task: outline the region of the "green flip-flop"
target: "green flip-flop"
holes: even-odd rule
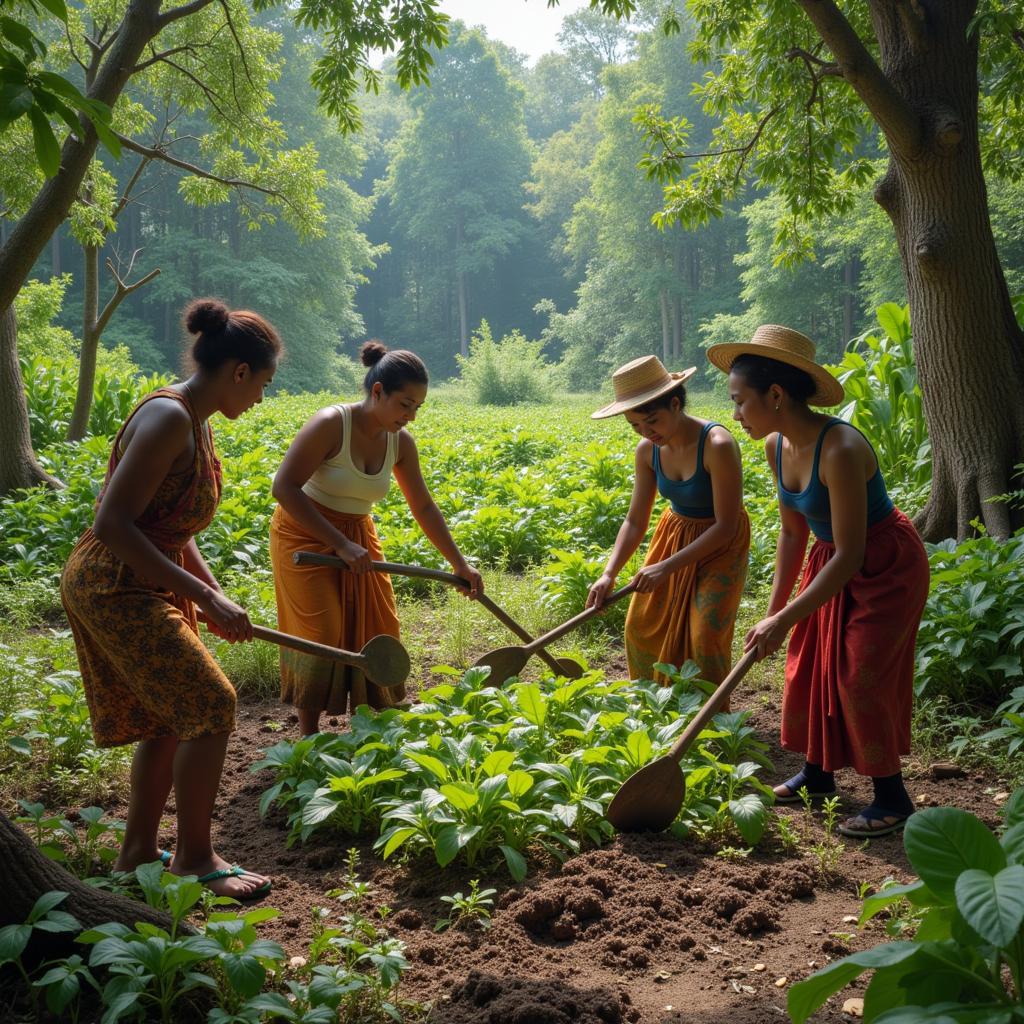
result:
[[[229,868],[215,871],[198,878],[198,882],[205,884],[222,879],[234,877],[241,877],[254,874],[237,865],[233,865]],[[262,885],[248,893],[231,897],[240,900],[251,900],[260,898],[268,894],[272,887],[272,882],[269,880]]]

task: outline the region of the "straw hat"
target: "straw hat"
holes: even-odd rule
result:
[[[679,373],[669,373],[657,357],[651,355],[640,357],[622,366],[613,373],[612,380],[616,400],[591,414],[594,419],[607,418],[643,405],[682,384],[696,373],[696,367],[691,367]]]
[[[791,365],[807,372],[815,380],[816,390],[807,400],[809,404],[826,407],[837,405],[844,400],[844,391],[841,383],[822,366],[815,361],[816,350],[813,342],[802,333],[783,326],[769,324],[758,327],[750,341],[745,343],[727,343],[712,345],[707,350],[708,359],[718,368],[728,374],[735,359],[741,355],[748,354],[766,357]]]

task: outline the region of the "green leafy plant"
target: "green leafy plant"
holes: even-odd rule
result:
[[[553,368],[544,358],[542,353],[544,342],[530,342],[516,330],[499,341],[494,341],[489,324],[484,320],[471,338],[468,356],[456,355],[463,382],[478,404],[496,406],[517,405],[528,402],[541,403],[550,401],[554,390]]]
[[[899,495],[901,507],[917,508],[931,481],[930,443],[913,356],[909,308],[886,302],[876,310],[882,334],[870,331],[850,341],[842,362],[835,369],[850,401],[839,413],[866,434],[874,446],[886,480],[895,491],[909,491]]]
[[[0,929],[0,969],[11,963],[19,973],[27,986],[31,986],[31,980],[22,961],[22,957],[34,931],[60,933],[78,930],[81,926],[73,916],[56,908],[67,899],[68,893],[60,891],[52,891],[43,894],[36,900],[24,923],[7,925]]]
[[[920,878],[910,884],[887,887],[865,900],[860,924],[904,899],[924,913],[913,940],[887,943],[840,959],[789,989],[788,1006],[792,1021],[801,1024],[830,996],[869,969],[875,972],[865,994],[864,1018],[882,1024],[908,1024],[912,1021],[1007,1024],[1024,1019],[1024,790],[1017,790],[1004,807],[1005,830],[998,837],[973,815],[955,808],[928,808],[910,817],[903,836],[907,857]]]
[[[492,888],[480,890],[478,878],[470,881],[470,891],[464,895],[461,891],[449,896],[442,896],[441,901],[450,905],[451,909],[448,916],[436,922],[434,931],[442,931],[451,928],[457,929],[465,925],[474,925],[485,930],[489,928],[491,923],[491,910],[497,890]]]

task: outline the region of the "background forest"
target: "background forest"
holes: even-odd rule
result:
[[[713,127],[692,90],[704,72],[689,56],[692,28],[666,36],[654,2],[628,23],[587,10],[566,16],[558,51],[535,62],[475,29],[454,22],[449,45],[437,54],[430,85],[400,91],[386,66],[381,91],[360,96],[362,130],[344,137],[317,103],[310,77],[319,45],[281,13],[265,12],[246,27],[248,63],[232,108],[212,102],[208,55],[205,76],[146,72],[128,86],[135,139],[172,155],[182,167],[132,152],[118,162],[102,151],[89,178],[95,204],[78,203],[31,275],[62,282],[35,296],[34,316],[22,300],[22,354],[39,347],[29,321],[42,325],[49,318],[81,338],[88,313],[114,292],[115,278],[99,268],[109,259],[127,286],[160,271],[121,301],[103,330],[103,347],[126,345],[133,361],[150,373],[175,371],[180,353],[179,309],[191,295],[211,293],[263,312],[278,326],[290,349],[277,383],[292,392],[353,386],[357,343],[369,335],[419,351],[437,378],[451,377],[474,332],[541,341],[546,359],[563,364],[566,387],[594,391],[612,367],[637,354],[656,351],[672,364],[698,363],[701,344],[743,334],[759,322],[789,323],[816,339],[826,359],[839,359],[847,341],[871,325],[880,302],[907,300],[890,222],[863,188],[855,212],[823,223],[803,261],[777,259],[776,226],[782,201],[770,190],[751,189],[703,228],[657,227],[651,219],[663,205],[661,186],[637,170],[646,145],[633,120],[639,106],[652,103],[693,122],[692,151],[706,145]],[[1014,226],[1024,201],[1024,185],[993,181],[989,207],[1012,295],[1024,290],[1024,244]],[[14,129],[5,133],[1,190],[17,201],[11,176],[39,174],[25,166],[24,141]],[[188,165],[210,164],[235,187],[188,175]],[[877,142],[865,160],[885,156]]]

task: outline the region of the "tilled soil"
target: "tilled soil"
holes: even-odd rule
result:
[[[620,836],[605,848],[587,851],[563,864],[531,865],[531,876],[516,886],[502,870],[441,869],[424,858],[409,864],[382,863],[372,851],[372,837],[328,842],[316,836],[306,847],[285,848],[286,825],[278,811],[260,820],[257,800],[272,776],[248,771],[262,749],[296,732],[290,709],[273,702],[241,705],[217,812],[217,846],[228,858],[274,876],[274,891],[266,902],[282,911],[280,917],[261,926],[261,935],[280,941],[291,955],[302,955],[312,934],[314,908],[332,906],[326,893],[342,881],[349,847],[360,852],[359,876],[372,884],[372,904],[392,908],[386,926],[406,943],[411,967],[402,995],[431,1005],[430,1021],[446,1024],[698,1024],[753,1024],[785,1020],[786,988],[832,960],[885,939],[880,923],[859,934],[854,919],[862,904],[858,889],[889,877],[911,878],[899,835],[866,843],[847,840],[835,871],[824,876],[812,847],[825,839],[819,816],[797,808],[778,808],[772,813],[788,815],[801,840],[799,850],[723,858],[712,845],[665,835]],[[997,805],[980,777],[936,781],[908,760],[911,794],[924,805],[949,804],[971,810],[992,826],[997,822]],[[478,876],[482,887],[497,888],[492,927],[435,932],[433,925],[449,911],[440,896],[462,891]],[[762,705],[751,721],[770,742],[778,779],[798,769],[801,759],[777,748],[778,713]],[[844,818],[869,802],[869,783],[842,772]],[[855,986],[838,995],[814,1019],[819,1022],[850,1021],[842,1002],[863,992]],[[173,819],[168,819],[167,844],[173,844]],[[343,729],[344,719],[335,719],[324,727]]]

